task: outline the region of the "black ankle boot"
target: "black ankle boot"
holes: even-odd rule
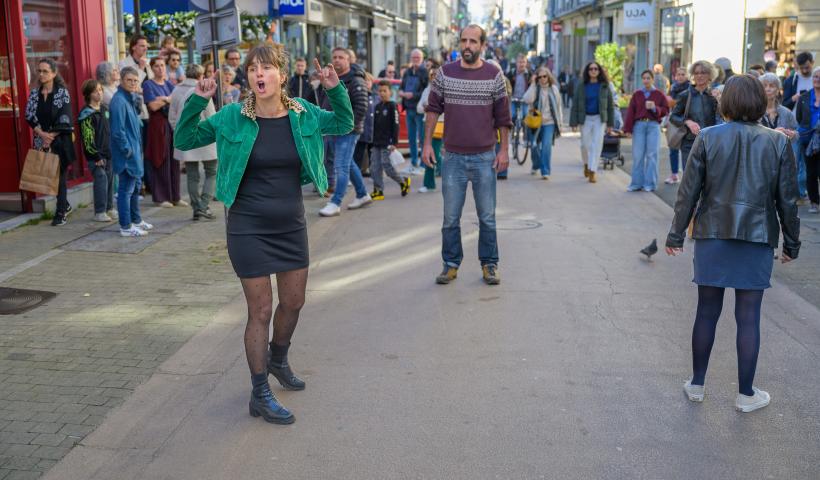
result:
[[[292,413],[281,404],[271,391],[267,382],[262,385],[253,389],[249,405],[249,412],[252,417],[257,417],[262,416],[264,420],[270,423],[281,424],[292,424],[295,419]]]
[[[267,367],[269,373],[275,377],[282,387],[288,390],[305,390],[305,382],[296,376],[291,369],[288,362],[287,352],[289,345],[285,346],[281,346],[271,343],[270,346],[269,357]]]

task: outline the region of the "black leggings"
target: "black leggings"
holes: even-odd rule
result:
[[[736,344],[738,361],[738,378],[739,392],[745,395],[753,395],[752,387],[755,374],[760,342],[760,315],[763,290],[744,290],[736,289],[735,315],[737,326]],[[716,328],[723,304],[724,288],[705,286],[698,286],[698,303],[696,317],[692,335],[693,377],[691,383],[695,385],[703,385],[715,336]]]
[[[820,154],[812,156],[805,156],[806,171],[807,179],[807,189],[811,204],[820,204],[820,191],[818,188],[818,180],[820,180]]]

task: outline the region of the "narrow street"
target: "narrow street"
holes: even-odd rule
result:
[[[497,185],[501,286],[484,286],[476,256],[477,225],[472,200],[468,200],[462,225],[466,257],[455,283],[439,287],[432,282],[440,267],[441,193],[400,196],[396,185],[388,185],[385,201],[330,219],[310,219],[312,265],[308,298],[291,352],[291,363],[309,384],[304,392],[274,391],[297,417],[294,426],[273,426],[247,415],[249,380],[242,344],[246,307],[228,265],[204,262],[179,272],[180,282],[219,271],[219,285],[232,299],[203,313],[192,337],[153,370],[153,374],[108,413],[96,431],[85,437],[43,477],[51,480],[251,478],[567,478],[814,478],[820,458],[820,387],[815,380],[820,349],[820,311],[777,281],[764,297],[761,352],[756,383],[772,393],[771,406],[749,415],[735,413],[736,375],[732,294],[728,293],[707,379],[707,398],[703,404],[688,403],[681,388],[691,369],[689,341],[696,298],[690,251],[675,259],[660,255],[648,263],[637,252],[654,238],[663,243],[673,211],[653,194],[626,194],[626,176],[618,170],[601,174],[598,185],[585,183],[577,157],[577,137],[560,139],[550,181],[528,176],[529,166],[513,166],[509,180]],[[126,260],[141,263],[182,239],[201,251],[202,231],[221,249],[220,223],[188,226]],[[146,334],[185,315],[192,303],[142,322]],[[8,382],[28,372],[0,359],[0,383],[6,399]],[[29,313],[35,318],[49,314],[54,302]],[[167,269],[188,258],[181,250],[179,258],[165,258]],[[312,196],[306,210],[314,218],[320,203]],[[36,267],[41,269],[70,256],[69,251]],[[83,314],[109,307],[88,305]],[[204,302],[211,287],[201,286]],[[49,327],[33,321],[29,329]],[[65,322],[84,322],[76,315]]]

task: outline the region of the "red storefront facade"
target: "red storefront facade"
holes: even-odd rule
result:
[[[106,24],[104,0],[0,0],[0,210],[31,211],[33,195],[19,190],[18,186],[24,160],[32,142],[32,132],[24,118],[25,107],[30,91],[36,84],[34,73],[40,58],[51,58],[58,62],[58,70],[69,88],[75,119],[83,103],[80,86],[85,79],[92,78],[96,65],[106,59]],[[68,176],[69,187],[91,179],[84,159],[78,148],[77,160],[70,168]]]

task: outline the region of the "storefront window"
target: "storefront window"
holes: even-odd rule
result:
[[[640,72],[649,68],[648,61],[648,34],[625,35],[621,35],[621,45],[625,45],[627,57],[624,63],[623,80],[622,91],[629,93],[635,91],[640,85]]]
[[[72,49],[69,31],[69,17],[64,0],[24,0],[22,5],[24,24],[24,33],[26,41],[26,54],[29,84],[32,89],[36,83],[36,73],[37,62],[43,58],[50,58],[56,61],[58,65],[58,72],[71,90],[73,71],[71,60],[71,53]]]
[[[286,23],[285,34],[285,42],[287,50],[290,54],[292,59],[308,56],[305,44],[305,23]]]
[[[792,65],[795,55],[797,18],[785,17],[787,18],[774,18],[752,19],[747,20],[746,39],[746,50],[744,71],[754,64],[764,65],[767,61],[776,61],[778,65],[778,75],[784,76],[786,67]]]
[[[350,49],[356,53],[357,63],[363,66],[367,66],[369,57],[368,55],[367,32],[351,30],[349,35],[350,43]]]
[[[692,62],[692,6],[672,8],[664,9],[661,12],[660,57],[660,62],[665,68],[668,76],[673,77],[678,67],[688,67]]]

